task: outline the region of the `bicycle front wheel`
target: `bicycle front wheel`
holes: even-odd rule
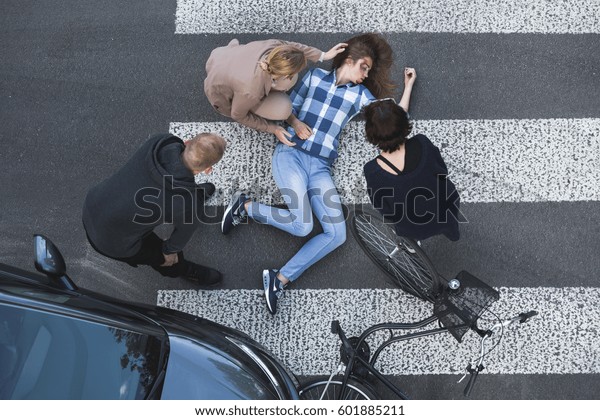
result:
[[[334,377],[330,382],[327,378],[317,379],[303,384],[299,392],[300,399],[307,400],[374,400],[378,399],[376,394],[370,387],[350,378],[340,398],[340,391],[342,388],[343,377]]]
[[[397,236],[392,223],[387,223],[378,211],[369,209],[355,209],[351,213],[349,218],[352,232],[362,249],[379,268],[390,277],[393,282],[404,291],[432,303],[440,290],[440,279],[432,263],[416,241],[405,237]]]

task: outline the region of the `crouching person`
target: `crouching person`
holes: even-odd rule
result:
[[[203,133],[185,142],[171,134],[155,135],[148,139],[116,173],[89,190],[83,208],[83,223],[89,242],[97,252],[110,258],[127,263],[132,266],[147,265],[166,277],[180,277],[196,282],[202,286],[214,285],[222,280],[222,275],[217,270],[188,261],[184,258],[183,249],[200,223],[197,214],[198,207],[204,205],[204,200],[214,193],[216,187],[212,183],[196,184],[193,176],[200,173],[208,174],[224,154],[226,143],[222,137],[211,133]],[[174,229],[169,238],[164,241],[153,232],[156,227],[165,223],[172,224]]]

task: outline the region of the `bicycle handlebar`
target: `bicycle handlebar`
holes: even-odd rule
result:
[[[528,312],[519,314],[520,320],[519,322],[522,323],[528,322],[528,320],[532,317],[539,314],[538,313],[537,311],[530,311]]]
[[[332,333],[337,335],[339,332],[340,328],[340,324],[338,320],[333,320],[331,324],[331,331]]]
[[[492,336],[496,330],[504,328],[516,322],[523,323],[527,322],[532,317],[539,313],[536,311],[530,311],[521,313],[516,316],[496,323],[489,329],[482,331],[479,357],[476,359],[477,363],[475,368],[473,368],[471,363],[469,363],[466,369],[467,373],[470,373],[470,377],[464,392],[465,397],[469,397],[480,371],[484,370],[483,361],[486,355],[485,350],[485,345],[486,339]]]
[[[484,366],[481,364],[474,368],[473,369],[470,363],[467,367],[467,371],[470,373],[470,377],[468,382],[464,390],[464,395],[465,397],[469,397],[473,388],[479,373],[481,371],[484,369]]]

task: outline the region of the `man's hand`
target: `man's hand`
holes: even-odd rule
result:
[[[323,61],[331,60],[332,59],[340,53],[344,51],[348,44],[344,43],[338,43],[323,55]]]
[[[307,139],[312,135],[312,131],[310,127],[303,122],[297,119],[295,119],[295,120],[292,124],[292,126],[300,139],[305,140]]]
[[[295,146],[295,143],[291,142],[289,139],[292,135],[283,128],[284,127],[278,126],[274,129],[273,133],[280,142],[286,145],[291,147]]]
[[[404,70],[404,85],[407,86],[411,86],[413,85],[415,81],[417,76],[414,68],[406,67]]]
[[[175,254],[163,254],[163,255],[165,262],[160,266],[165,267],[171,266],[178,263],[178,257],[177,253],[173,253]]]

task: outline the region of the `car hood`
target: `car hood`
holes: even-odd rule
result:
[[[170,350],[162,392],[161,399],[189,400],[196,399],[212,400],[225,399],[278,399],[275,395],[247,370],[237,364],[225,353],[216,348],[212,347],[186,337],[169,335]]]

